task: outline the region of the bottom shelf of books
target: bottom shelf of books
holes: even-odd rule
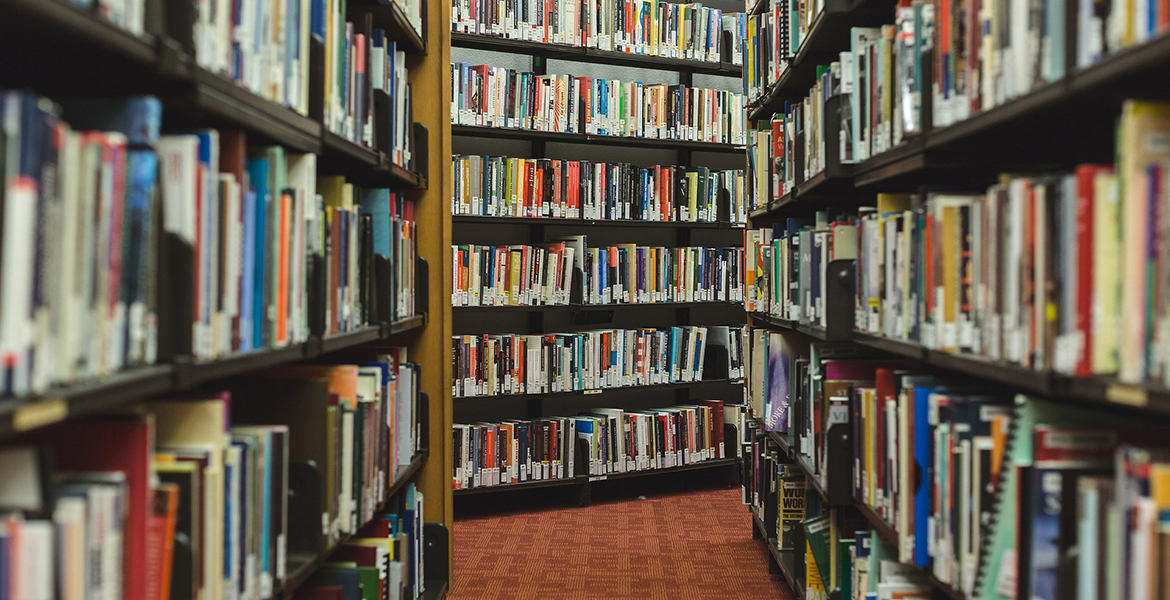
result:
[[[852,343],[810,342],[799,334],[768,331],[758,343],[749,344],[747,365],[769,365],[768,369],[747,370],[750,412],[740,454],[744,456],[744,500],[752,511],[756,537],[768,542],[773,567],[810,597],[980,598],[1109,598],[1158,597],[1152,590],[1165,589],[1164,538],[1158,515],[1170,508],[1170,463],[1165,424],[1156,416],[1034,397],[997,383],[956,375],[911,360],[885,358],[883,352]]]
[[[352,364],[287,364],[257,371],[245,378],[222,381],[215,388],[140,401],[115,414],[79,418],[26,433],[0,448],[0,479],[11,484],[3,496],[0,572],[20,574],[24,588],[74,598],[89,592],[109,598],[222,597],[281,600],[321,598],[320,589],[372,585],[386,590],[385,599],[414,600],[424,594],[423,530],[424,498],[413,481],[427,459],[427,395],[420,390],[420,366],[406,361],[403,347],[364,351]]]
[[[738,477],[741,463],[738,441],[744,428],[746,406],[717,400],[696,400],[689,404],[681,404],[667,408],[636,411],[611,408],[587,411],[573,417],[557,417],[455,425],[453,429],[454,459],[453,481],[456,495],[562,486],[587,486],[592,483],[672,472],[725,467]]]

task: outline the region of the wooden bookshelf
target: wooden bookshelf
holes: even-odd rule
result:
[[[741,226],[726,222],[703,223],[500,217],[453,215],[454,243],[488,243],[492,245],[542,243],[549,230],[621,238],[632,242],[644,234],[670,237],[669,243],[659,245],[686,246],[699,239],[707,246],[738,246],[742,244]],[[536,334],[575,330],[570,325],[561,330],[553,327],[553,315],[572,314],[581,326],[604,327],[613,319],[595,318],[610,313],[649,318],[655,322],[701,324],[711,321],[699,310],[716,310],[742,316],[738,303],[717,302],[594,305],[491,307],[455,307],[455,334],[474,333],[471,329],[497,317],[514,326],[504,330],[494,323],[498,333]],[[694,75],[742,76],[742,67],[724,62],[707,62],[642,55],[454,32],[449,38],[455,48],[496,52],[534,58],[542,68],[551,59],[598,65],[615,65],[678,73],[679,82],[691,86]],[[542,158],[548,143],[588,145],[591,151],[603,155],[613,148],[655,149],[675,152],[679,158],[672,163],[691,166],[690,158],[695,152],[742,153],[743,146],[695,141],[563,133],[452,124],[451,134],[460,138],[464,148],[472,144],[483,145],[477,154],[490,154],[493,140],[516,140],[530,143],[532,158]],[[455,398],[455,412],[462,414],[488,407],[527,404],[530,413],[499,416],[525,418],[559,414],[554,405],[591,399],[612,404],[632,395],[661,397],[665,406],[689,397],[690,391],[742,385],[742,380],[712,379],[703,381],[645,386],[620,387],[546,394],[472,396]],[[589,477],[579,477],[457,490],[459,496],[509,490],[519,492],[542,487],[588,486]],[[739,458],[720,461],[709,461],[677,468],[602,475],[594,478],[617,479],[683,470],[738,466]],[[714,243],[706,237],[716,235],[727,243]],[[477,56],[474,60],[491,64],[491,57]],[[742,320],[736,315],[732,321],[717,324],[737,323]]]
[[[508,128],[452,124],[451,128],[453,133],[466,137],[500,138],[522,140],[533,142],[552,142],[614,146],[619,147],[650,148],[673,150],[688,150],[714,152],[742,152],[744,147],[736,144],[662,138],[553,132]]]
[[[372,10],[374,22],[408,52],[416,137],[414,166],[395,165],[383,152],[363,146],[326,131],[317,118],[297,113],[201,67],[162,28],[162,0],[147,0],[147,13],[161,17],[156,23],[148,18],[144,35],[133,35],[64,0],[0,0],[0,44],[22,44],[30,40],[67,39],[69,43],[32,59],[0,68],[6,87],[15,82],[50,97],[64,93],[102,95],[151,94],[163,101],[163,131],[179,128],[216,128],[246,131],[249,144],[278,144],[290,151],[318,154],[320,174],[339,174],[362,186],[390,188],[415,200],[419,254],[437,267],[435,275],[417,282],[416,295],[428,301],[415,316],[390,323],[374,323],[351,332],[311,337],[306,342],[202,361],[183,355],[159,364],[125,370],[97,380],[54,388],[37,397],[0,399],[0,439],[69,419],[101,413],[152,397],[183,392],[273,366],[313,360],[339,351],[386,346],[408,346],[411,361],[421,364],[420,393],[429,397],[426,437],[432,444],[396,472],[386,491],[388,499],[414,481],[427,496],[425,520],[448,535],[453,521],[451,512],[450,283],[442,274],[449,262],[450,217],[446,208],[451,189],[446,167],[450,154],[449,101],[449,5],[434,4],[424,7],[424,31],[415,31],[403,10],[392,0],[354,0],[350,3]],[[336,548],[317,555],[288,557],[288,580],[270,596],[270,600],[291,599],[295,591]],[[428,587],[423,598],[443,598],[449,588],[452,563],[449,542],[441,545],[443,555],[427,557]],[[418,139],[419,125],[430,134]]]
[[[452,33],[452,45],[456,47],[499,52],[524,54],[548,58],[600,64],[716,75],[738,78],[742,76],[742,67],[728,62],[710,62],[604,50],[593,48],[562,45],[473,34]]]
[[[410,65],[409,78],[413,94],[414,119],[426,127],[429,134],[423,160],[429,165],[426,189],[417,192],[415,212],[418,223],[418,253],[434,268],[428,301],[429,322],[413,336],[410,351],[414,360],[426,365],[421,375],[422,390],[429,395],[429,430],[433,459],[427,461],[418,477],[419,488],[426,497],[426,522],[444,525],[439,534],[447,538],[437,545],[446,556],[427,560],[427,580],[446,578],[445,584],[437,593],[440,598],[450,586],[454,568],[453,555],[452,446],[451,282],[449,272],[451,261],[451,231],[450,202],[454,187],[450,175],[451,140],[450,123],[451,86],[449,65],[451,60],[450,3],[424,2],[424,31],[419,32],[419,39],[426,43]],[[433,564],[444,562],[444,568],[433,572]],[[428,548],[434,544],[428,539]]]

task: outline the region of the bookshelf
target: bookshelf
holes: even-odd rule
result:
[[[83,103],[92,97],[149,95],[160,100],[162,133],[214,129],[246,136],[249,148],[280,146],[284,152],[313,154],[317,159],[309,178],[337,176],[364,189],[389,190],[414,202],[418,261],[403,259],[412,266],[412,279],[383,279],[374,264],[353,267],[355,286],[369,286],[367,311],[336,329],[305,300],[306,336],[240,352],[233,341],[229,353],[200,358],[191,343],[190,322],[170,319],[191,307],[174,307],[165,291],[159,292],[160,317],[158,361],[51,386],[33,393],[6,396],[0,389],[0,438],[6,446],[35,442],[43,433],[111,415],[137,415],[148,403],[180,397],[186,401],[228,386],[243,385],[282,369],[311,368],[407,348],[411,362],[421,367],[415,386],[420,434],[415,451],[397,465],[387,462],[383,488],[375,491],[386,501],[365,511],[407,515],[407,489],[426,494],[425,515],[418,513],[418,560],[426,553],[425,572],[417,572],[418,594],[407,592],[406,598],[443,599],[451,581],[450,310],[445,301],[450,291],[440,269],[429,275],[427,265],[445,265],[449,256],[450,216],[446,210],[450,182],[443,167],[450,148],[448,102],[444,102],[450,48],[445,7],[422,4],[422,29],[417,31],[413,19],[397,0],[352,0],[349,5],[407,54],[405,71],[415,97],[412,112],[400,117],[401,134],[415,153],[408,161],[390,157],[402,147],[392,146],[384,130],[359,144],[324,125],[324,60],[319,40],[302,39],[307,104],[296,111],[204,67],[182,39],[192,33],[179,5],[161,0],[132,1],[143,12],[142,33],[134,33],[104,19],[93,9],[55,0],[0,0],[0,49],[28,58],[0,66],[0,88],[31,90],[44,98]],[[321,567],[335,558],[358,529],[377,520],[354,513],[353,528],[322,548],[290,551],[282,568],[287,572],[269,582],[269,590],[248,592],[256,600],[291,600],[318,583]],[[414,314],[388,314],[396,300],[375,313],[374,288],[389,290],[392,280],[413,292]],[[157,253],[163,268],[178,256],[162,234],[143,253]],[[69,47],[55,46],[33,57],[27,55],[28,44],[41,45],[45,39],[70,39]],[[191,287],[177,262],[174,281],[180,283],[178,294]],[[375,122],[394,111],[391,106],[366,106],[381,116]],[[312,498],[312,489],[295,488],[293,496]],[[305,275],[304,286],[331,283]],[[330,299],[314,307],[339,311]],[[351,457],[360,466],[375,459],[362,456]],[[128,585],[139,585],[143,578],[127,578]],[[364,452],[373,453],[371,437]]]
[[[563,45],[458,32],[451,34],[454,60],[529,71],[639,81],[676,83],[689,86],[701,79],[704,87],[736,88],[704,83],[718,77],[741,77],[741,68],[730,63],[729,38],[721,39],[723,61],[711,62],[602,50],[596,47]],[[640,137],[498,128],[452,123],[455,153],[654,165],[706,166],[725,169],[741,168],[739,144]],[[527,335],[682,325],[732,325],[744,322],[741,308],[734,302],[691,302],[583,304],[573,299],[568,306],[461,306],[453,309],[454,335],[517,333]],[[719,219],[708,222],[567,219],[453,215],[453,243],[485,245],[538,244],[569,235],[588,235],[588,246],[634,242],[664,247],[740,247],[742,229],[721,212]],[[535,419],[575,414],[592,406],[617,406],[629,411],[689,403],[691,398],[726,398],[729,402],[742,395],[742,384],[719,369],[697,381],[536,394],[504,394],[455,398],[455,422],[465,424],[504,418]],[[583,460],[578,459],[575,470],[562,477],[456,489],[455,496],[555,487],[575,490],[578,503],[588,503],[590,484],[603,481],[698,469],[738,467],[739,457],[731,456],[664,468],[589,475]]]
[[[883,560],[897,560],[918,592],[938,598],[1004,597],[1008,585],[1017,597],[1088,597],[1069,577],[1074,572],[1097,587],[1087,594],[1126,596],[1133,589],[1107,581],[1107,570],[1135,573],[1137,557],[1112,551],[1139,533],[1090,536],[1046,546],[1042,539],[1070,536],[1102,518],[1082,502],[1094,497],[1113,510],[1119,503],[1097,494],[1132,481],[1124,470],[1150,443],[1109,443],[1101,451],[1101,476],[1061,471],[1062,491],[1043,491],[1038,482],[1052,483],[1047,431],[1125,438],[1133,428],[1163,435],[1169,422],[1160,358],[1145,358],[1135,370],[1133,356],[1162,350],[1163,340],[1142,328],[1140,343],[1129,343],[1134,323],[1157,318],[1158,307],[1117,313],[1119,364],[1084,362],[1085,348],[1111,342],[1099,332],[1113,328],[1111,316],[1090,315],[1085,306],[1102,299],[1097,266],[1130,246],[1136,222],[1118,226],[1118,246],[1103,246],[1110,234],[1082,233],[1084,206],[1098,207],[1120,193],[1119,211],[1166,202],[1161,190],[1132,195],[1140,179],[1122,169],[1133,156],[1147,124],[1134,130],[1134,113],[1168,99],[1153,83],[1170,72],[1170,39],[1160,27],[1144,40],[1085,61],[1093,26],[1072,2],[1058,2],[1052,46],[1022,59],[1038,66],[1021,91],[999,80],[977,79],[953,101],[939,96],[955,79],[937,79],[952,59],[979,73],[994,61],[978,50],[991,29],[948,35],[932,29],[933,47],[908,46],[891,50],[893,57],[921,59],[922,70],[897,71],[883,93],[895,111],[913,111],[918,121],[881,125],[882,114],[863,127],[862,144],[876,144],[870,155],[849,161],[839,143],[849,92],[810,95],[841,54],[857,46],[860,28],[913,23],[917,15],[888,2],[827,2],[804,23],[799,50],[783,58],[788,64],[747,110],[762,129],[795,102],[823,101],[825,119],[815,129],[796,132],[797,144],[825,145],[823,169],[804,170],[806,145],[784,159],[798,163],[785,194],[765,193],[749,212],[749,229],[768,228],[774,254],[803,230],[826,244],[857,237],[848,284],[817,289],[776,265],[764,271],[825,304],[828,323],[782,318],[783,311],[747,312],[765,355],[790,366],[798,384],[825,395],[809,399],[807,390],[790,388],[789,432],[767,431],[760,419],[745,452],[751,490],[803,478],[809,491],[799,517],[779,518],[776,493],[753,500],[753,535],[769,546],[768,571],[783,573],[795,590],[811,583],[788,573],[805,573],[802,532],[793,569],[785,569],[776,538],[777,527],[805,528],[825,514],[842,533],[838,552],[858,551],[858,563],[830,568],[841,578],[860,572],[862,541]],[[935,233],[959,221],[941,207],[952,200],[970,227],[953,238],[971,253],[969,279],[957,278],[958,286],[1008,281],[1021,255],[999,254],[1011,238],[997,233],[1022,222],[1009,216],[1025,181],[1038,191],[1020,206],[1038,207],[1047,221],[1027,221],[1040,236],[1023,282],[1039,281],[1041,300],[985,287],[957,304],[954,322],[941,313],[952,305],[947,283],[900,279],[907,271],[950,255],[949,237],[921,247],[917,215],[929,215]],[[992,469],[1036,469],[1035,480],[981,470],[967,488],[943,480],[932,435],[952,426],[939,443],[958,441],[972,425],[971,443],[984,444],[982,425],[1004,426],[1005,438],[983,447],[1007,451],[988,463]],[[757,419],[777,407],[750,371],[746,383]],[[1025,325],[991,326],[989,319],[1014,309],[1045,309]],[[925,520],[960,505],[983,521],[956,520],[927,531]],[[1103,270],[1120,269],[1119,290],[1147,266],[1131,254]],[[1084,192],[1086,165],[1099,165],[1111,177],[1096,194]],[[903,96],[903,74],[913,73],[921,102]],[[835,447],[838,423],[851,428],[852,445]],[[1016,331],[1032,332],[1018,353],[1007,344]],[[1062,509],[1047,511],[1023,503],[1009,491]],[[780,1],[748,2],[754,13],[765,14]],[[953,270],[936,262],[922,277],[945,276]],[[1044,549],[1011,554],[1003,550],[1024,542]],[[987,310],[985,291],[1005,294],[1001,303]],[[957,59],[952,44],[969,43],[973,53]],[[895,245],[887,235],[912,241],[902,256]],[[833,362],[851,375],[825,376]],[[979,449],[954,464],[969,469]],[[1083,331],[1076,346],[1061,334]],[[951,542],[973,544],[967,551],[949,549]],[[993,200],[1002,188],[1010,199],[1001,205]],[[928,497],[916,497],[915,485],[932,490]],[[816,417],[812,403],[823,402],[826,413]],[[826,262],[810,268],[824,280]],[[834,317],[829,308],[843,303],[848,309]],[[1165,458],[1154,450],[1150,464],[1159,466]],[[981,96],[990,84],[1004,95]],[[865,44],[882,45],[875,29]],[[908,468],[917,484],[899,481]],[[985,218],[998,218],[996,228],[985,229]],[[826,593],[844,595],[825,579]],[[771,186],[773,163],[762,166]],[[1045,575],[1049,556],[1060,563]],[[1087,453],[1078,456],[1080,467],[1092,461]],[[824,220],[802,225],[818,211]],[[1097,557],[1090,566],[1078,552]],[[922,429],[927,414],[938,421]],[[977,418],[961,411],[984,410]]]

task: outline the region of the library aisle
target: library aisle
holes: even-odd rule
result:
[[[610,600],[641,599],[703,600],[715,597],[728,600],[766,598],[789,600],[796,597],[779,576],[759,567],[766,561],[767,548],[752,538],[752,517],[743,507],[741,489],[683,484],[679,486],[646,486],[582,508],[553,502],[533,508],[530,501],[504,510],[478,511],[456,519],[454,530],[454,600],[488,600],[552,598],[575,600],[605,598]]]

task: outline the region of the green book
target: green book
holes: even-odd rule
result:
[[[831,552],[831,515],[825,514],[808,520],[804,522],[805,535],[812,555],[816,563],[817,568],[823,579],[828,579],[832,571]]]

